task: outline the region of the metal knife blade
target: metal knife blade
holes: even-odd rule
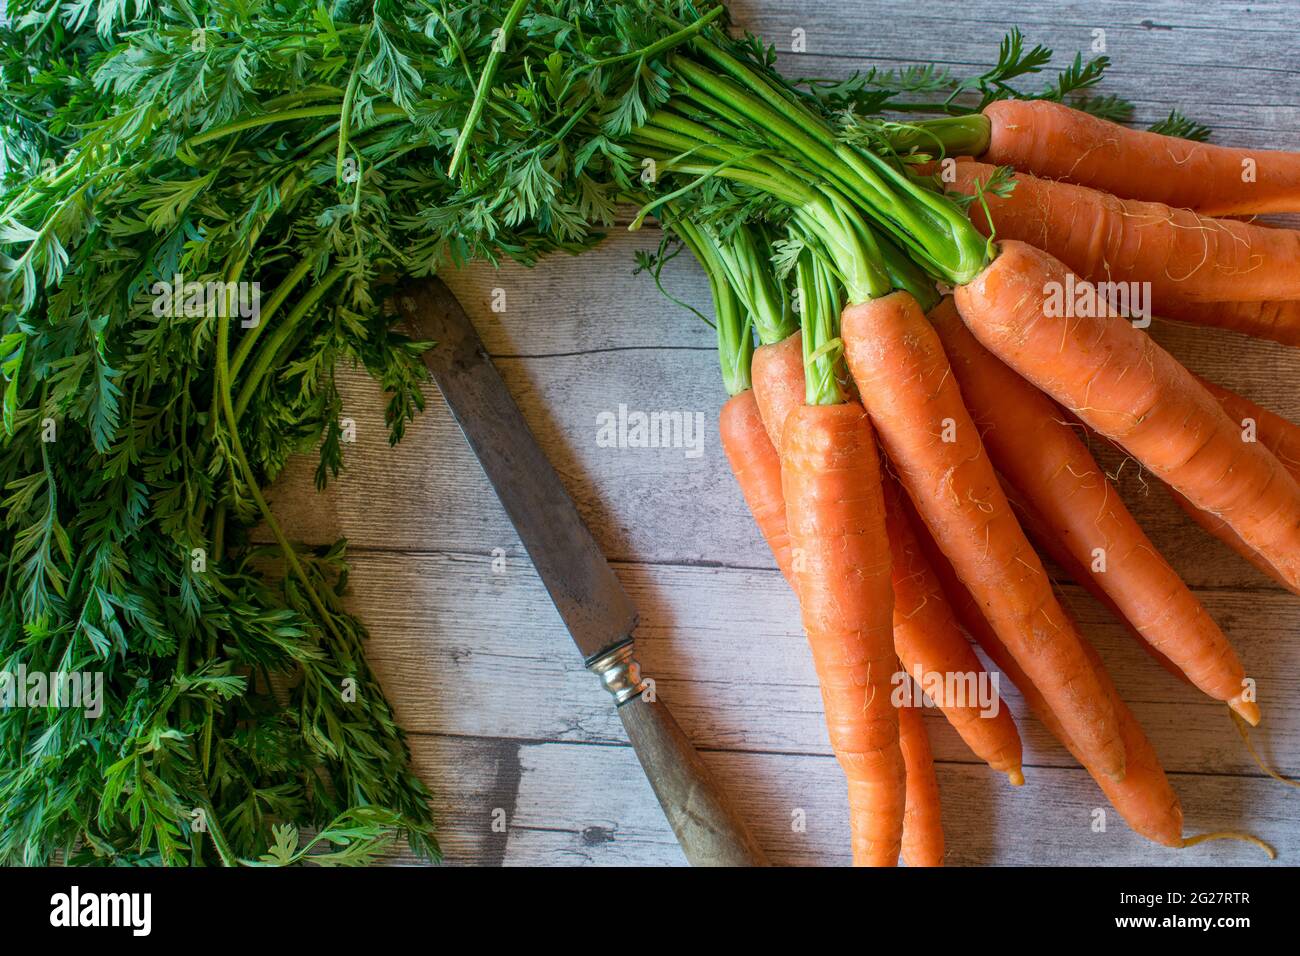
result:
[[[545,457],[489,357],[469,317],[446,285],[436,278],[406,287],[397,297],[398,309],[417,337],[437,343],[422,356],[493,487],[587,665],[629,640],[637,622],[637,611],[622,588],[549,461]]]

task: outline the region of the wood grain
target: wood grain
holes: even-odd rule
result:
[[[642,614],[638,638],[642,665],[776,863],[826,865],[848,862],[844,783],[826,744],[818,692],[793,601],[748,516],[717,441],[716,417],[723,395],[709,327],[659,296],[648,277],[633,275],[633,253],[658,243],[657,231],[616,231],[595,253],[547,259],[536,270],[472,268],[446,278],[471,316],[529,423]],[[685,863],[605,694],[584,669],[490,488],[433,387],[427,411],[396,450],[387,447],[379,390],[356,371],[343,370],[346,412],[358,425],[342,478],[319,496],[312,489],[312,461],[296,461],[273,489],[274,505],[293,537],[318,544],[346,535],[353,553],[351,607],[371,625],[370,656],[411,737],[418,771],[434,790],[449,864],[678,865]],[[1300,150],[1300,63],[1293,57],[1300,2],[1194,4],[1169,0],[1024,4],[995,0],[960,7],[934,0],[796,2],[792,0],[734,0],[735,21],[777,46],[782,68],[792,75],[841,77],[857,69],[930,60],[967,75],[987,65],[1011,24],[1070,58],[1102,31],[1115,66],[1104,90],[1132,98],[1143,123],[1177,108],[1215,127],[1217,142]],[[1133,835],[1112,810],[1095,832],[1102,797],[1093,783],[1033,720],[1022,719],[1027,785],[1017,791],[979,764],[935,711],[926,712],[938,764],[950,864],[1258,864],[1258,850],[1228,842],[1169,852]],[[1277,844],[1283,864],[1300,862],[1296,793],[1265,778],[1244,751],[1223,710],[1165,674],[1079,588],[1065,590],[1169,771],[1185,805],[1188,831],[1246,828]],[[1283,772],[1300,773],[1300,603],[1190,524],[1160,487],[1112,449],[1097,449],[1138,519],[1228,633],[1258,685],[1266,723],[1252,739]],[[1224,332],[1157,323],[1152,334],[1192,369],[1300,421],[1300,354]],[[683,448],[605,448],[597,440],[597,415],[620,407],[701,414],[706,428],[698,456]],[[665,274],[673,293],[708,313],[707,284],[693,264],[679,260]],[[790,53],[795,30],[804,30],[807,53]],[[1018,694],[1007,693],[1014,714],[1024,712]]]

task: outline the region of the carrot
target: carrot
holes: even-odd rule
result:
[[[910,867],[938,867],[943,865],[944,841],[940,805],[940,797],[928,735],[919,708],[905,705],[898,710],[900,741],[906,772],[906,799],[901,851],[904,862]]]
[[[979,606],[919,520],[914,522],[918,538],[961,624],[997,666],[1020,691],[1031,711],[1094,778],[1112,805],[1134,831],[1155,842],[1172,847],[1183,846],[1181,806],[1152,747],[1138,723],[1113,686],[1095,650],[1086,640],[1081,642],[1090,669],[1110,701],[1119,723],[1125,750],[1126,774],[1123,780],[1115,781],[1081,752],[1042,693],[1003,644]]]
[[[802,336],[784,332],[785,315],[776,294],[754,295],[767,266],[757,238],[734,235],[735,247],[721,246],[712,235],[682,220],[678,230],[706,265],[714,295],[720,359],[729,393],[736,396],[723,411],[722,429],[729,459],[766,538],[800,600],[803,620],[819,681],[830,742],[847,778],[852,853],[855,865],[897,866],[902,841],[906,801],[906,774],[892,689],[898,667],[892,640],[893,609],[889,551],[874,434],[862,406],[845,401],[832,351],[842,292],[831,265],[809,253],[796,264],[799,289],[810,294],[801,316]],[[752,333],[742,315],[756,326],[769,354],[793,347],[794,370],[784,372],[776,384],[790,382],[790,407],[782,408],[783,432],[764,428],[757,394],[744,395],[753,378]],[[888,288],[884,269],[863,263],[853,293],[876,296]]]
[[[1197,376],[1197,380],[1214,396],[1231,420],[1244,430],[1252,422],[1257,440],[1273,454],[1292,475],[1300,479],[1300,426],[1217,384]]]
[[[1110,611],[1144,650],[1170,674],[1186,684],[1192,683],[1179,667],[1151,645],[1098,582],[1087,566],[1083,565],[1050,528],[1047,522],[1026,498],[1002,477],[1003,489],[1026,535],[1039,551],[1057,563],[1070,579],[1084,588],[1096,600]]]
[[[997,258],[974,281],[956,289],[956,303],[968,327],[989,350],[1100,433],[1120,444],[1142,464],[1198,507],[1220,517],[1292,585],[1300,584],[1300,485],[1272,453],[1258,443],[1243,442],[1239,427],[1229,419],[1213,396],[1170,355],[1128,321],[1114,316],[1054,317],[1046,314],[1044,289],[1065,281],[1068,269],[1046,253],[1020,242],[1005,241]]]
[[[1155,203],[1121,199],[1089,188],[1018,174],[1009,196],[985,195],[997,237],[1027,242],[1049,252],[1090,282],[1150,282],[1151,306],[1156,314],[1176,316],[1178,302],[1300,299],[1300,232],[1235,221],[1214,219]],[[993,177],[997,167],[962,160],[954,164],[952,189],[969,196]],[[990,233],[989,218],[978,201],[970,205],[971,222],[984,234]]]
[[[1031,709],[1044,725],[1089,772],[1112,805],[1135,832],[1159,844],[1180,849],[1185,843],[1182,833],[1183,816],[1181,804],[1169,781],[1156,752],[1137,720],[1119,695],[1093,646],[1085,641],[1084,650],[1117,715],[1124,741],[1127,772],[1124,780],[1118,782],[1093,767],[1083,756],[1027,676],[1014,670],[1015,662],[1004,652],[998,655],[995,644],[984,648],[998,667],[1005,669],[1014,684],[1020,689]]]
[[[1258,441],[1271,451],[1300,483],[1300,427],[1244,398],[1198,376],[1198,379],[1217,400],[1232,420],[1245,428],[1248,420],[1254,422]],[[1223,519],[1199,509],[1173,488],[1169,491],[1177,504],[1203,529],[1220,540],[1270,578],[1293,593],[1300,594],[1300,588],[1293,585],[1271,564],[1247,544]]]
[[[907,673],[980,675],[984,668],[957,627],[906,526],[898,523],[896,498],[900,497],[895,483],[886,477],[884,487],[894,590],[893,645]],[[983,717],[980,706],[960,706],[944,701],[940,709],[974,754],[994,769],[1007,774],[1014,785],[1022,784],[1020,739],[1009,709],[1000,705],[995,717]],[[754,358],[753,376],[758,408],[766,407],[771,422],[784,422],[790,412],[801,407],[805,379],[798,334],[792,347],[789,339],[775,346],[760,347]],[[783,560],[778,550],[783,543],[788,560],[789,547],[783,504],[779,529],[774,516],[758,521],[779,562]],[[768,441],[765,448],[749,452],[773,462],[778,458]],[[747,425],[748,448],[760,444]],[[759,504],[764,514],[773,514],[773,508]],[[741,486],[750,480],[751,465]],[[756,509],[747,491],[746,500]],[[724,448],[729,443],[724,429]]]
[[[943,550],[985,610],[1000,637],[1059,712],[1064,725],[1093,762],[1118,779],[1124,775],[1123,745],[1113,710],[1085,659],[1077,628],[1056,600],[1043,567],[1014,518],[960,395],[938,339],[911,295],[897,293],[844,310],[841,331],[847,361],[886,451],[910,497]]]
[[[901,490],[888,476],[884,482],[886,524],[891,551],[894,600],[893,632],[894,647],[907,674],[961,675],[977,684],[986,671],[960,630],[940,586],[923,554],[903,511]],[[1006,773],[1013,785],[1023,785],[1021,741],[1009,709],[1000,701],[994,714],[988,716],[977,701],[944,700],[941,695],[935,703],[974,754],[994,769]]]
[[[1241,539],[1228,523],[1220,518],[1201,510],[1175,489],[1168,488],[1171,497],[1194,522],[1210,535],[1217,538],[1273,581],[1293,593],[1300,594],[1300,588],[1290,582],[1274,567]]]
[[[784,422],[790,412],[804,403],[805,382],[801,333],[797,332],[778,343],[760,346],[755,352],[751,372],[753,379],[755,396],[772,445],[779,450]]]
[[[743,496],[783,575],[793,585],[794,581],[784,499],[782,490],[780,461],[761,419],[754,391],[747,389],[731,397],[722,408],[719,421],[722,445]]]
[[[1162,317],[1175,321],[1224,329],[1293,346],[1300,346],[1300,300],[1219,302],[1200,302],[1184,300],[1165,304]]]
[[[1230,705],[1254,725],[1260,720],[1257,704],[1241,699],[1245,671],[1223,632],[1142,530],[1073,428],[1065,422],[1055,403],[988,352],[963,323],[951,298],[946,298],[929,314],[993,463],[1046,525],[1047,537],[1061,541],[1078,568],[1087,569],[1084,580],[1097,584],[1149,646],[1168,659],[1205,693]]]
[[[898,715],[890,696],[896,661],[892,639],[892,590],[878,458],[870,422],[860,404],[841,403],[826,405],[800,405],[786,420],[781,446],[782,479],[791,546],[801,558],[793,567],[805,628],[819,678],[830,741],[847,778],[854,865],[895,866],[900,852],[905,805],[905,772],[899,740]]]
[[[1035,176],[1058,179],[1105,191],[1120,197],[1158,202],[1214,216],[1300,211],[1300,153],[1223,147],[1127,128],[1060,104],[1041,100],[1002,100],[989,105],[982,112],[991,122],[989,147],[981,158],[989,163],[1011,166]]]

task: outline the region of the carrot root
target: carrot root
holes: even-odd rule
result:
[[[1009,165],[1037,176],[1066,180],[1132,199],[1155,201],[1216,216],[1300,211],[1300,153],[1225,147],[1129,128],[1049,100],[1007,100],[991,103],[983,112],[990,121],[990,142],[983,159],[997,165]],[[1242,176],[1246,163],[1255,175]]]
[[[942,867],[945,849],[940,806],[940,796],[930,743],[923,719],[917,708],[903,705],[899,710],[900,740],[906,772],[906,805],[902,841],[902,858],[907,867]]]
[[[964,321],[984,346],[1098,432],[1119,443],[1153,473],[1186,496],[1194,505],[1227,521],[1234,531],[1292,584],[1300,586],[1300,484],[1263,444],[1244,441],[1240,430],[1215,399],[1178,361],[1130,322],[1104,310],[1099,315],[1056,315],[1046,304],[1047,289],[1066,280],[1069,270],[1052,256],[1020,241],[1004,241],[996,260],[972,282],[956,289],[956,300]]]
[[[986,670],[961,632],[940,584],[923,552],[902,505],[903,494],[896,481],[887,475],[883,483],[894,595],[894,647],[907,673],[972,675],[977,687]],[[1006,773],[1013,784],[1022,780],[1022,742],[1009,709],[999,699],[997,712],[989,716],[978,702],[963,700],[938,700],[934,701],[973,753],[995,770]]]
[[[993,662],[1020,690],[1032,712],[1090,774],[1117,811],[1134,831],[1161,845],[1176,847],[1182,844],[1182,809],[1153,748],[1136,719],[1120,698],[1096,651],[1085,640],[1083,647],[1104,691],[1112,700],[1124,739],[1127,772],[1123,781],[1115,781],[1094,764],[1080,751],[1043,695],[1003,645],[972,596],[959,579],[930,536],[925,533],[918,517],[913,520],[924,551],[929,558],[962,625],[984,650]]]
[[[748,389],[734,396],[725,403],[720,414],[719,427],[723,448],[743,496],[785,579],[793,585],[792,560],[781,480],[780,461],[762,421],[754,390]]]
[[[1125,750],[1114,709],[1085,657],[1078,628],[1057,601],[1042,564],[1024,536],[1001,489],[975,426],[964,404],[935,331],[910,295],[897,292],[844,311],[841,332],[848,363],[885,449],[915,507],[964,582],[987,611],[999,638],[1058,710],[1063,724],[1092,762],[1118,781],[1124,777]]]
[[[1235,840],[1245,842],[1259,847],[1270,860],[1276,859],[1277,851],[1273,846],[1255,835],[1240,831],[1217,831],[1184,838],[1178,849],[1186,849],[1206,842],[1220,840]]]
[[[791,412],[804,404],[805,379],[803,366],[802,335],[796,332],[779,343],[761,346],[755,351],[751,372],[755,397],[773,447],[780,451],[784,423]]]
[[[1223,631],[1131,515],[1110,480],[1054,402],[988,351],[964,323],[949,297],[929,313],[991,460],[1005,479],[1006,494],[1029,536],[1048,543],[1048,552],[1087,589],[1104,594],[1103,601],[1127,623],[1143,647],[1176,674],[1190,680],[1212,699],[1227,701],[1240,693],[1245,675],[1242,664]],[[1092,570],[1099,551],[1108,561],[1104,570]]]
[[[1250,739],[1249,733],[1250,725],[1237,713],[1230,711],[1230,717],[1248,752],[1260,770],[1273,779],[1290,787],[1300,788],[1300,782],[1287,777],[1269,765],[1258,752]]]
[[[1177,312],[1177,304],[1300,299],[1300,231],[1201,216],[1189,210],[1125,199],[1084,187],[1017,174],[1015,188],[1006,196],[985,194],[988,216],[980,202],[971,203],[972,223],[985,234],[994,231],[997,238],[1029,242],[1059,259],[1089,282],[1150,283],[1150,306],[1156,315]],[[959,193],[971,195],[994,175],[995,166],[963,161],[952,165],[956,180],[950,186]]]
[[[869,418],[856,402],[835,405],[801,406],[787,416],[782,437],[781,469],[792,552],[802,558],[793,565],[803,620],[821,688],[829,740],[847,778],[854,865],[895,866],[900,853],[905,809],[905,769],[899,739],[898,715],[891,696],[897,664],[892,635],[893,600],[878,455]]]

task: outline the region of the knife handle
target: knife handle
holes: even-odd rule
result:
[[[616,698],[619,713],[631,743],[689,863],[693,866],[767,866],[769,861],[662,700],[646,698],[630,641],[589,665]]]

